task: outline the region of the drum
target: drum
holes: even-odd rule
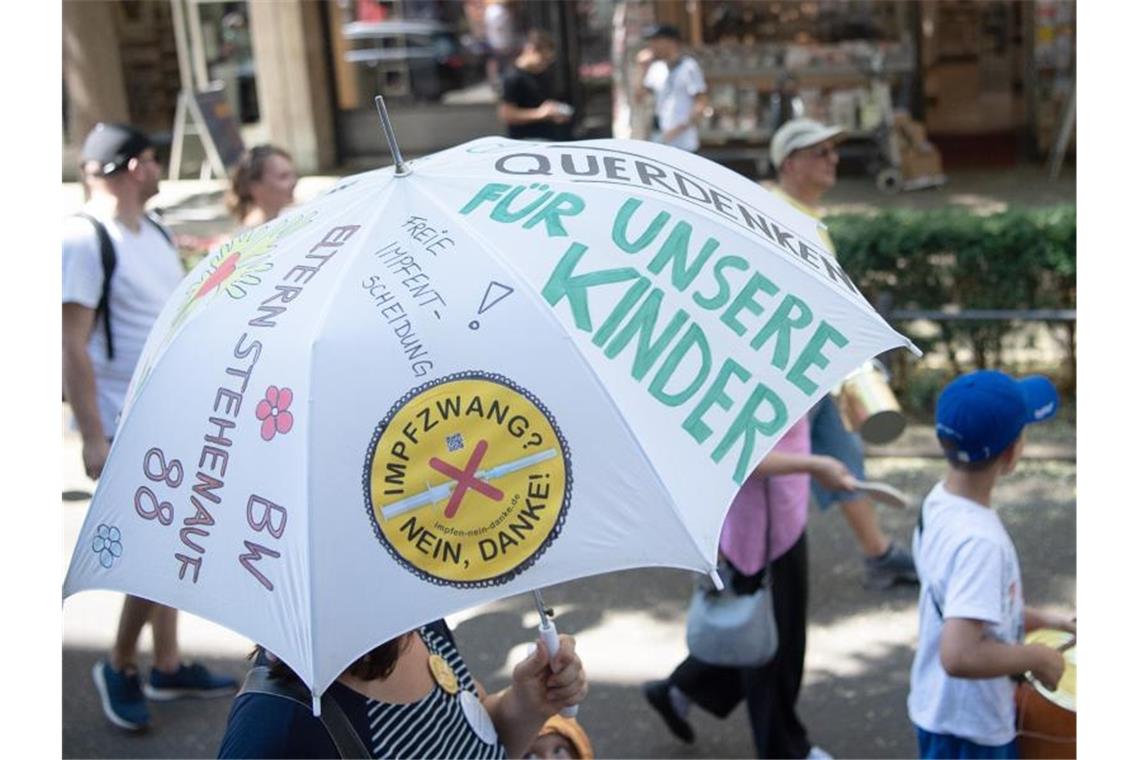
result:
[[[849,431],[858,432],[867,443],[879,445],[888,443],[901,436],[906,424],[898,402],[887,381],[886,372],[878,362],[868,361],[844,380],[839,391],[838,408]]]
[[[1076,758],[1076,645],[1063,651],[1066,663],[1065,670],[1056,690],[1051,692],[1030,676],[1018,686],[1016,694],[1017,714],[1018,751],[1022,758]],[[1059,630],[1041,629],[1026,636],[1026,643],[1041,643],[1057,649],[1072,642],[1073,635]]]

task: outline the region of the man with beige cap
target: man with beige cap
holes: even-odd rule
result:
[[[839,158],[837,146],[845,136],[844,129],[799,117],[785,123],[774,133],[770,146],[770,158],[778,174],[778,184],[773,192],[794,207],[816,218],[823,216],[819,206],[822,196],[836,183],[836,170]],[[863,492],[828,490],[813,479],[811,486],[814,498],[824,511],[837,501],[864,554],[863,582],[866,587],[884,590],[898,583],[917,583],[913,557],[904,546],[890,539],[880,527],[873,503]],[[811,449],[814,454],[825,454],[841,460],[858,481],[865,480],[862,443],[858,435],[845,429],[835,401],[829,393],[811,411]],[[825,230],[820,230],[823,240],[834,255],[836,248]]]

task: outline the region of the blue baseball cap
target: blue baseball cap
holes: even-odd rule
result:
[[[1060,404],[1058,393],[1050,380],[1043,375],[1032,375],[1018,380],[1000,371],[982,370],[957,377],[943,390],[936,403],[936,433],[948,457],[963,463],[981,462],[998,456],[1017,439],[1025,425],[1046,420],[1054,416]]]

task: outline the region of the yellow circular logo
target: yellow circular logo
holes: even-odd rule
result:
[[[378,539],[400,563],[426,581],[461,587],[491,586],[508,582],[531,565],[558,535],[570,504],[571,478],[568,446],[549,412],[532,394],[499,375],[465,371],[418,387],[401,399],[377,427],[366,457],[364,480],[366,503]]]

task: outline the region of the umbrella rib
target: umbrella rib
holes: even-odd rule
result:
[[[310,506],[309,515],[310,523],[308,533],[310,648],[310,659],[312,670],[311,690],[316,701],[328,685],[323,683],[319,693],[313,686],[317,680],[316,664],[317,660],[317,618],[315,611],[313,588],[315,573],[313,538],[312,489],[312,477],[306,464],[306,500]],[[360,227],[370,229],[376,218],[384,212],[395,189],[395,178],[390,178],[389,183],[379,189],[380,200],[366,192],[354,203],[346,206],[343,212],[332,217],[329,222],[341,219],[365,204],[375,204],[374,211]],[[313,359],[316,351],[317,338],[321,333],[328,316],[332,312],[333,300],[327,300],[312,323],[308,376],[310,421],[316,417],[312,414],[313,394],[313,371],[317,364]],[[355,259],[359,252],[365,248],[364,241],[367,236],[361,235],[354,247],[347,246],[338,254],[346,259]],[[334,292],[352,269],[350,262],[341,267],[330,287],[330,292]],[[311,449],[314,438],[311,434],[307,439],[306,458],[311,461]]]
[[[539,302],[537,296],[526,278],[522,276],[508,260],[498,252],[497,248],[489,241],[463,217],[454,216],[453,221],[457,223],[501,266],[512,274],[518,282],[527,284],[521,291],[531,300],[540,303],[539,311],[555,322],[580,363],[594,380],[596,386],[604,391],[605,387],[596,371],[570,336],[565,334],[563,327],[550,309],[543,302]],[[608,394],[603,392],[602,397],[606,399],[650,470],[662,493],[666,495],[670,509],[682,527],[683,532],[697,552],[697,556],[705,563],[707,572],[716,571],[715,561],[709,562],[689,527],[671,493],[665,484],[655,464],[645,451],[622,411]],[[415,186],[422,196],[450,217],[453,212],[418,181]]]

